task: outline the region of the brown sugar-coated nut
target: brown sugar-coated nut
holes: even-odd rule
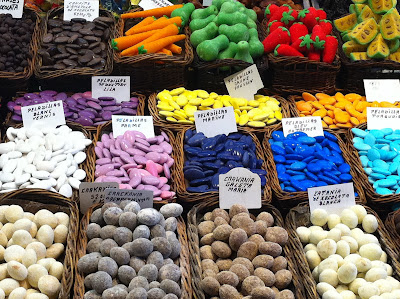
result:
[[[274,291],[271,288],[267,287],[260,287],[256,288],[252,291],[251,296],[252,299],[275,299],[276,296]]]
[[[236,228],[238,229],[234,229],[230,235],[229,240],[229,244],[232,249],[232,250],[237,251],[241,245],[247,241],[248,239],[247,233],[242,229],[240,228]]]
[[[255,257],[252,261],[254,268],[258,268],[260,267],[269,269],[273,266],[274,262],[274,258],[272,256],[263,254]]]
[[[248,276],[242,283],[242,288],[241,286],[242,294],[245,295],[250,295],[253,289],[257,288],[258,287],[264,287],[265,285],[264,283],[259,277],[255,276]]]
[[[212,233],[215,227],[215,225],[213,221],[202,221],[198,226],[198,231],[201,237],[209,233]]]
[[[229,245],[221,241],[214,241],[211,246],[212,250],[213,253],[217,256],[221,258],[228,258],[231,256],[232,252],[232,251],[229,246]]]
[[[288,241],[288,235],[287,231],[284,228],[276,226],[274,227],[269,227],[265,235],[265,240],[268,241],[277,243],[282,246],[286,245],[286,244]]]
[[[256,222],[255,220],[256,233],[261,235],[264,236],[266,232],[268,227],[266,223],[267,222],[265,222],[261,220],[257,220]]]
[[[228,213],[228,212],[223,209],[219,208],[217,208],[213,210],[211,218],[212,221],[216,221],[214,220],[218,217],[224,218],[228,223],[230,221],[230,217]]]
[[[258,251],[258,247],[256,243],[248,241],[242,244],[237,252],[237,256],[246,258],[250,260],[253,260],[257,255]]]
[[[223,271],[219,273],[218,273],[216,278],[218,282],[222,285],[227,284],[232,286],[235,287],[239,284],[239,280],[238,276],[234,273],[229,271]]]
[[[217,276],[216,272],[212,271],[214,270],[208,269],[207,270],[203,270],[202,277],[203,278],[207,277],[211,277],[216,278],[216,274]]]
[[[276,283],[275,281],[275,286],[279,289],[281,290],[285,288],[291,283],[292,279],[292,275],[290,271],[286,270],[279,270],[279,271],[275,273]]]
[[[286,269],[287,267],[287,262],[286,258],[282,256],[279,256],[274,259],[273,266],[272,265],[271,271],[275,273],[280,270]]]
[[[259,234],[255,234],[251,236],[248,240],[248,241],[256,243],[258,245],[263,242],[265,242],[264,238],[260,235]]]
[[[216,262],[217,265],[219,269],[219,271],[228,271],[232,265],[232,260],[230,259],[218,259]]]
[[[214,261],[216,260],[216,256],[213,251],[211,246],[210,245],[206,245],[201,247],[200,248],[200,255],[201,259],[210,259]]]
[[[267,226],[269,227],[273,226],[274,222],[274,218],[273,217],[270,213],[266,212],[262,212],[257,216],[256,220],[259,221],[257,220],[262,220],[266,222]]]
[[[230,218],[232,218],[236,215],[240,213],[245,213],[249,214],[249,212],[247,208],[242,205],[238,204],[235,204],[230,208],[229,213]]]
[[[242,283],[245,278],[251,275],[250,274],[249,270],[243,265],[241,264],[235,264],[237,265],[232,265],[230,269],[229,270],[237,275],[239,279],[239,283]]]
[[[224,224],[229,224],[229,221],[226,221],[224,218],[220,217],[216,217],[214,221],[215,227],[217,227]]]
[[[207,270],[211,270],[215,273],[218,273],[219,271],[219,269],[215,262],[211,259],[202,259],[201,263],[202,269],[203,271]]]
[[[258,268],[254,270],[254,275],[258,277],[264,282],[265,286],[270,287],[274,285],[275,283],[275,276],[273,272],[267,269],[263,268]]]
[[[207,234],[200,239],[200,245],[211,245],[215,240],[213,234],[214,233],[211,233]]]
[[[224,285],[220,287],[219,291],[219,295],[220,299],[240,299],[241,297],[240,293],[239,293],[235,287],[228,285]]]
[[[206,212],[208,213],[204,214],[204,221],[211,221],[212,217],[212,212]]]
[[[254,234],[255,234],[256,230],[254,222],[251,218],[245,215],[237,215],[233,217],[230,224],[234,229],[238,228],[242,228],[247,234],[248,238],[249,237]]]
[[[295,297],[292,291],[285,289],[287,290],[283,290],[274,298],[277,299],[295,299]]]
[[[232,263],[232,265],[239,264],[244,265],[249,271],[251,275],[254,273],[254,267],[251,261],[247,259],[242,257],[237,257],[239,258],[234,259]]]
[[[219,226],[218,226],[214,229],[213,234],[214,239],[217,240],[222,241],[226,241],[229,239],[231,232],[232,234],[233,228],[228,224],[224,224]]]
[[[259,250],[261,254],[265,254],[270,255],[273,257],[277,257],[277,256],[281,255],[282,251],[282,247],[278,244],[273,242],[264,242],[259,245]]]

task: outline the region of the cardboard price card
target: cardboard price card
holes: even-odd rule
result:
[[[50,102],[39,104],[29,106],[21,107],[22,118],[24,127],[39,128],[45,127],[49,127],[56,128],[57,126],[66,124],[63,106],[62,100],[58,101]]]
[[[372,102],[376,101],[379,102],[386,101],[392,103],[400,101],[400,79],[374,79],[372,80],[368,79],[364,79],[364,86],[365,90],[366,98],[368,102]]]
[[[230,209],[231,206],[235,204],[240,204],[250,209],[257,209],[261,208],[261,180],[258,175],[245,168],[240,167],[230,170],[228,173],[219,175],[219,198],[220,208],[225,209]]]
[[[378,130],[386,128],[391,128],[395,130],[400,128],[400,108],[387,108],[371,107],[367,107],[367,129],[370,130],[376,129]]]
[[[144,190],[133,190],[113,189],[109,189],[105,190],[105,202],[111,202],[120,203],[121,201],[128,200],[134,201],[138,203],[142,209],[147,208],[152,208],[153,206],[153,193],[152,191]]]
[[[13,18],[22,18],[23,13],[24,1],[25,0],[2,0],[0,3],[0,14],[11,14]]]
[[[143,8],[143,10],[147,10],[157,8],[169,6],[173,5],[172,3],[166,0],[141,0],[139,4],[139,6]]]
[[[104,193],[106,189],[113,188],[118,188],[119,184],[115,182],[101,183],[96,183],[82,182],[79,187],[80,210],[82,214],[85,214],[90,207],[94,204],[99,203],[104,201]]]
[[[314,210],[319,208],[324,209],[329,213],[340,214],[343,210],[352,206],[355,205],[355,199],[353,183],[347,183],[343,184],[338,184],[312,188],[308,188],[308,195],[310,207],[310,212],[314,211]]]
[[[106,97],[114,97],[119,104],[123,101],[130,101],[130,76],[92,76],[92,94],[93,98]]]
[[[289,134],[297,132],[302,132],[306,133],[309,137],[324,136],[322,124],[321,117],[317,116],[313,116],[311,117],[304,117],[290,118],[286,118],[282,119],[282,125],[283,131],[285,138]]]
[[[210,138],[220,134],[228,134],[233,132],[237,132],[237,125],[235,120],[235,116],[233,107],[226,107],[222,108],[201,111],[194,112],[195,122],[197,132],[202,132],[206,137]]]
[[[112,115],[112,125],[113,133],[115,138],[123,134],[127,131],[133,130],[138,131],[144,134],[146,138],[150,138],[155,136],[154,130],[153,117],[151,116],[134,116],[116,115]]]
[[[82,18],[88,21],[92,21],[99,16],[99,0],[64,0],[64,21],[69,21],[74,18]]]

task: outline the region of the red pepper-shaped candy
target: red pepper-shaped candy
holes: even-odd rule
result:
[[[299,38],[308,34],[308,29],[303,23],[299,22],[298,23],[294,23],[289,29],[290,34],[292,43],[295,43]]]
[[[316,14],[320,21],[326,19],[327,17],[327,16],[326,12],[322,9],[317,9],[316,12]]]
[[[274,55],[277,56],[289,56],[304,57],[304,55],[289,45],[285,44],[281,44],[277,45],[274,51]]]
[[[308,56],[309,60],[313,60],[320,61],[321,57],[321,52],[317,50],[312,51],[308,52]]]
[[[322,54],[322,61],[327,63],[332,64],[335,58],[337,49],[338,47],[338,40],[333,36],[326,36],[326,40],[325,47]]]
[[[268,34],[272,33],[274,31],[278,28],[282,26],[282,27],[286,27],[283,25],[285,24],[279,21],[276,20],[272,21],[272,22],[268,24],[267,29]]]
[[[262,42],[264,46],[264,51],[265,53],[269,53],[273,52],[277,45],[280,44],[290,44],[291,39],[290,38],[290,34],[288,29],[284,27],[281,26],[275,30],[265,38],[263,42]]]
[[[279,6],[275,4],[272,3],[268,5],[265,10],[264,14],[265,18],[269,19],[279,8]]]
[[[332,32],[332,22],[328,20],[324,19],[323,20],[319,20],[318,25],[321,26],[324,31],[325,35],[330,35]]]
[[[282,15],[281,22],[282,22],[288,27],[290,27],[296,20],[298,16],[298,12],[295,10],[292,9],[286,12],[283,12]]]
[[[324,47],[326,36],[326,34],[324,30],[321,25],[317,25],[315,26],[314,26],[312,31],[311,38],[314,42],[314,45],[315,49],[322,50]]]
[[[300,21],[306,25],[309,31],[310,32],[311,32],[314,26],[317,25],[317,17],[316,13],[312,12],[312,7],[309,8],[311,9],[303,9],[303,10],[299,12],[298,17],[299,21]],[[315,12],[315,9],[314,10]]]
[[[268,24],[269,23],[275,20],[280,21],[284,12],[288,12],[290,10],[290,6],[284,5],[282,6],[280,6],[271,16],[268,20]]]
[[[291,44],[291,46],[297,50],[302,53],[306,53],[309,51],[314,51],[314,42],[311,38],[311,36],[312,35],[308,34],[304,36],[299,38],[298,40]]]

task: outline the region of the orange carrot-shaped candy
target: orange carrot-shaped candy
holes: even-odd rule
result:
[[[180,54],[182,53],[182,49],[181,47],[174,44],[172,44],[168,46],[165,48],[169,50],[173,53],[176,54]]]
[[[168,19],[166,18],[160,21],[156,21],[149,25],[148,25],[134,29],[130,29],[124,34],[129,35],[140,33],[143,32],[157,29],[161,29],[171,24],[176,24],[178,27],[181,26],[182,21],[181,17],[176,17],[170,18]]]
[[[139,43],[143,41],[157,32],[161,30],[162,29],[155,29],[157,30],[153,30],[136,34],[127,36],[124,36],[113,39],[111,44],[113,49],[121,51]]]
[[[166,15],[166,16],[170,16],[171,14],[175,9],[183,7],[183,5],[182,4],[178,4],[176,5],[175,5],[163,7],[147,10],[134,12],[132,13],[126,13],[121,15],[122,20],[123,19],[134,18],[144,18],[149,16],[160,17]]]
[[[179,35],[176,35],[163,38],[160,39],[143,45],[144,46],[139,47],[139,54],[147,54],[154,53],[171,44],[184,39],[186,36],[183,34]]]
[[[157,50],[157,54],[165,54],[171,56],[172,56],[172,52],[169,50],[165,48],[162,49],[158,51]]]
[[[149,25],[158,19],[154,18],[156,17],[151,16],[144,18],[144,19],[132,27],[133,28],[138,28],[144,26]]]

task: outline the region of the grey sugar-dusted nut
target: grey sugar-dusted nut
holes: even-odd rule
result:
[[[124,244],[123,243],[122,248],[123,248],[127,250],[131,257],[132,256],[134,255],[131,249],[132,242],[129,242]]]
[[[110,254],[111,249],[115,247],[118,247],[118,244],[112,239],[107,239],[103,241],[100,246],[100,251],[103,256],[109,256]]]
[[[98,294],[95,290],[91,290],[89,291],[84,294],[84,298],[82,299],[102,299],[102,296]]]
[[[119,204],[119,207],[123,210],[124,210],[126,206],[132,202],[131,200],[125,200],[123,202],[122,200]]]
[[[150,236],[150,230],[148,226],[144,225],[138,225],[133,232],[133,240],[141,238],[146,238],[147,240]]]
[[[174,264],[169,264],[164,266],[159,270],[159,275],[158,277],[159,281],[162,281],[166,279],[169,279],[174,281],[177,282],[180,280],[181,276],[181,272],[180,267]]]
[[[119,227],[115,230],[114,235],[114,239],[118,244],[120,246],[124,245],[124,244],[132,241],[132,231],[129,229],[125,227]]]
[[[128,290],[130,291],[136,288],[144,288],[146,291],[149,290],[149,284],[146,278],[141,276],[136,276],[136,277],[132,279],[129,285]]]
[[[164,228],[164,227],[159,224],[158,224],[154,226],[150,229],[150,236],[151,238],[160,237],[166,237],[166,232]]]
[[[101,208],[99,208],[94,211],[93,212],[90,218],[90,222],[93,223],[95,223],[101,226],[105,224],[102,214]]]
[[[101,244],[103,241],[103,239],[99,238],[93,238],[87,243],[87,247],[86,249],[87,253],[98,252],[100,252],[100,248]]]
[[[151,264],[155,265],[159,270],[163,265],[164,259],[161,253],[157,251],[154,251],[147,257],[146,264]]]
[[[173,217],[170,217],[166,219],[165,224],[165,229],[166,231],[170,231],[175,232],[177,228],[177,219]]]
[[[88,274],[96,272],[98,268],[98,263],[100,259],[102,256],[99,252],[94,252],[86,255],[80,258],[77,265],[79,271],[84,274]]]
[[[127,299],[147,299],[147,290],[142,287],[138,287],[131,290],[126,298]]]
[[[137,224],[137,217],[135,213],[131,212],[124,212],[120,215],[119,222],[119,226],[121,227],[125,227],[131,230],[132,231],[136,228]]]
[[[86,289],[94,289],[92,288],[92,284],[91,280],[93,277],[95,273],[92,273],[86,276],[85,277],[84,281],[84,285]]]
[[[148,282],[151,282],[157,280],[158,276],[158,270],[156,266],[152,264],[147,264],[141,268],[138,273],[138,276],[142,276],[146,278]]]
[[[152,288],[154,289],[150,289],[147,293],[148,298],[146,299],[162,299],[166,294],[162,289],[158,288]]]
[[[114,234],[117,227],[113,225],[107,225],[103,227],[102,227],[100,231],[100,237],[105,240],[106,239],[113,239]]]
[[[131,249],[135,256],[142,257],[147,257],[153,250],[153,243],[149,240],[144,238],[140,238],[133,241],[131,246],[132,248]]]
[[[181,293],[181,291],[180,287],[176,282],[169,279],[166,279],[161,282],[160,287],[166,294],[171,293],[172,293],[180,297]]]
[[[152,281],[149,285],[149,289],[155,288],[159,288],[160,286],[160,282],[156,281]]]
[[[140,211],[137,213],[139,223],[144,224],[149,226],[153,226],[157,224],[158,224],[161,219],[161,215],[160,212],[159,212],[153,208],[148,208]]]
[[[130,256],[127,250],[121,247],[115,247],[110,250],[110,257],[120,266],[129,264],[130,258]]]
[[[176,240],[168,240],[171,246],[171,252],[169,256],[171,259],[175,259],[179,257],[181,250],[181,245],[179,241],[180,240],[174,239]]]
[[[117,287],[113,287],[108,289],[103,292],[102,297],[104,299],[124,299],[127,297],[128,293],[127,291],[121,288]]]
[[[136,277],[136,271],[130,266],[126,265],[122,265],[118,270],[118,278],[120,282],[127,286],[128,286],[131,280],[135,277]]]
[[[144,260],[138,257],[134,256],[132,256],[130,260],[129,265],[130,266],[137,272],[139,271],[141,267],[142,267],[146,264]]]
[[[128,287],[126,285],[122,284],[117,284],[112,287],[120,288],[126,291],[127,293],[128,291]]]
[[[172,250],[172,247],[170,243],[166,238],[160,237],[155,237],[157,238],[153,238],[151,241],[153,245],[154,250],[158,251],[162,254],[164,258],[168,258],[171,254]]]
[[[107,273],[103,271],[100,271],[96,272],[92,279],[92,284],[93,288],[97,293],[102,294],[104,290],[105,290],[112,287],[112,280],[111,276]]]
[[[170,258],[166,258],[168,259],[164,259],[163,266],[170,264],[174,264],[174,261]]]
[[[132,201],[132,202],[125,206],[124,208],[124,212],[132,212],[136,214],[141,210],[140,205],[136,202]]]
[[[105,224],[114,225],[118,225],[119,223],[119,219],[120,215],[124,212],[118,207],[111,207],[107,209],[106,209],[103,215],[104,221],[107,223]]]
[[[100,236],[101,226],[99,224],[95,223],[90,223],[87,228],[87,236],[89,240],[90,240],[94,238],[99,238]]]
[[[105,212],[108,208],[112,207],[116,207],[120,208],[119,207],[116,203],[110,202],[106,202],[108,203],[103,204],[103,207],[102,205],[101,212],[103,216]]]
[[[178,217],[182,214],[183,210],[183,208],[180,204],[174,203],[170,203],[165,205],[160,208],[160,212],[165,218],[174,217]]]
[[[163,215],[161,213],[161,218],[158,224],[165,228],[165,219]]]
[[[174,294],[168,294],[161,299],[178,299],[178,297]]]
[[[112,258],[108,257],[102,257],[99,261],[98,266],[98,270],[101,271],[107,272],[112,278],[115,278],[118,272],[118,266],[117,264]]]

